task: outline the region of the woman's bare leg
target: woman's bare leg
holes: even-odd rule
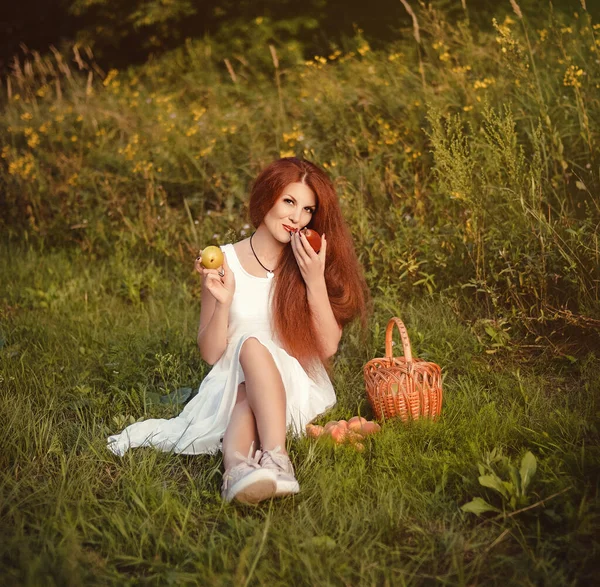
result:
[[[247,401],[254,415],[262,450],[271,450],[280,445],[282,453],[286,455],[286,396],[282,378],[270,352],[255,338],[248,338],[243,345],[240,354],[240,361],[245,375],[246,395]]]
[[[236,451],[247,457],[253,441],[254,443],[254,450],[258,449],[258,435],[254,415],[247,400],[245,383],[241,383],[238,387],[237,399],[227,428],[223,438],[222,449],[224,465],[225,471],[239,463],[240,459],[235,456]]]

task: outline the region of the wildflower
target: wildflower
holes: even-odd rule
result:
[[[77,185],[78,174],[76,173],[72,174],[67,181],[67,184],[71,186],[73,186]]]
[[[473,106],[472,105],[468,105],[463,107],[463,111],[468,112],[472,110],[473,110]]]
[[[38,131],[44,134],[46,134],[47,133],[51,125],[51,123],[49,122],[45,122],[39,127]]]
[[[106,77],[103,81],[103,86],[107,87],[112,84],[113,80],[114,81],[118,74],[118,70],[114,69],[111,69],[108,73]]]
[[[363,56],[368,52],[370,51],[370,47],[368,43],[369,42],[363,41],[363,43],[361,45],[357,50],[361,56]]]
[[[255,23],[258,25],[261,25],[263,23],[264,19],[263,17],[258,17],[255,19]]]
[[[563,80],[563,85],[568,87],[569,86],[578,88],[582,87],[581,81],[578,79],[586,73],[583,70],[574,65],[570,65],[565,72]]]
[[[192,113],[194,121],[197,122],[206,112],[206,108],[202,107],[199,108],[195,107],[193,108],[192,109]]]
[[[14,175],[24,179],[34,179],[34,173],[35,161],[31,152],[27,152],[24,156],[17,158],[9,163],[8,171],[10,175]]]
[[[23,120],[27,121],[32,119],[33,117],[31,113],[27,112],[26,112],[22,114],[20,118]]]
[[[294,157],[295,156],[295,152],[292,150],[288,150],[286,151],[280,151],[280,158]]]
[[[71,135],[70,140],[74,143],[78,141],[78,137],[75,135]]]
[[[495,79],[493,78],[487,78],[487,77],[482,80],[475,80],[473,86],[475,90],[482,89],[484,89],[491,85],[495,84]]]
[[[37,133],[33,132],[29,138],[27,142],[28,146],[32,149],[34,149],[38,145],[40,141],[39,136]]]

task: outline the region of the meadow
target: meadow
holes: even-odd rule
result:
[[[283,24],[259,18],[227,44],[197,39],[138,68],[103,71],[85,46],[46,56],[30,53],[4,81],[0,122],[0,444],[0,576],[7,585],[203,584],[411,585],[452,584],[586,585],[599,570],[599,439],[600,215],[600,28],[583,7],[572,13],[543,9],[534,23],[523,18],[515,2],[511,12],[499,12],[484,31],[471,25],[467,13],[450,16],[429,6],[415,13],[414,27],[386,49],[373,51],[360,30],[344,45],[308,60]],[[373,298],[367,332],[354,325],[345,331],[332,372],[339,404],[318,421],[372,414],[363,388],[362,365],[383,352],[385,326],[392,315],[406,322],[415,354],[444,367],[444,407],[439,421],[384,422],[381,432],[367,440],[364,452],[306,438],[288,440],[302,490],[299,495],[250,508],[225,504],[220,500],[221,456],[177,456],[141,449],[119,458],[106,451],[105,437],[137,419],[175,414],[181,409],[173,392],[196,389],[208,369],[195,347],[201,288],[192,261],[205,244],[232,242],[251,233],[246,214],[249,181],[272,158],[301,155],[325,167],[334,179]]]

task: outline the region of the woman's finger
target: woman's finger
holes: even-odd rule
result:
[[[297,242],[297,248],[298,254],[301,260],[306,263],[310,260],[310,257],[306,250],[306,245],[310,246],[306,240],[305,236],[299,232],[296,235]]]
[[[300,235],[300,241],[302,245],[303,249],[308,257],[308,258],[312,259],[317,257],[317,255],[306,237],[302,232]]]
[[[321,247],[318,256],[321,259],[325,262],[327,246],[326,236],[324,232],[321,238]]]

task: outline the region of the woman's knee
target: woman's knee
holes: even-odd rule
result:
[[[256,357],[259,353],[264,352],[267,350],[264,346],[258,339],[253,337],[250,337],[244,341],[240,350],[240,362],[253,359],[251,357]]]

